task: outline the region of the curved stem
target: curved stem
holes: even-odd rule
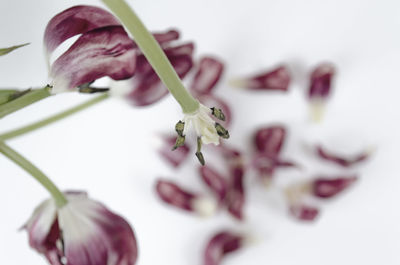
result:
[[[191,113],[197,110],[199,106],[199,102],[188,93],[165,54],[162,50],[157,42],[147,29],[139,18],[128,4],[123,0],[102,0],[114,13],[121,21],[134,38],[135,41],[157,74],[168,89],[181,106],[184,113]]]
[[[51,95],[50,90],[51,86],[46,86],[46,87],[39,89],[32,90],[16,99],[4,104],[0,105],[0,118],[1,118],[7,115],[34,103],[43,99],[50,96]]]
[[[4,154],[7,157],[18,165],[33,176],[51,195],[55,201],[57,207],[60,208],[64,206],[67,202],[67,200],[63,194],[46,175],[25,158],[17,152],[3,142],[0,142],[0,153]]]
[[[62,119],[74,114],[87,108],[103,101],[108,98],[109,98],[109,94],[104,94],[94,98],[88,101],[78,105],[72,108],[57,114],[49,117],[45,119],[28,125],[5,133],[0,135],[0,141],[7,140],[27,133],[45,126]]]

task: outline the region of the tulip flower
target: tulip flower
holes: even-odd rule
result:
[[[53,199],[49,199],[40,204],[24,227],[28,233],[30,246],[46,257],[50,264],[55,265],[131,265],[135,264],[138,253],[135,236],[129,224],[120,216],[110,211],[102,204],[88,198],[86,194],[82,192],[69,192],[64,194],[68,202],[61,207],[57,207]]]

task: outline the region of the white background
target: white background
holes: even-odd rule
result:
[[[400,265],[399,249],[400,243],[400,178],[398,171],[400,144],[399,138],[400,2],[393,0],[303,0],[246,0],[168,0],[129,0],[150,30],[162,30],[172,27],[180,29],[185,40],[195,40],[198,54],[216,54],[227,63],[227,70],[216,92],[232,103],[234,114],[231,143],[250,153],[250,136],[257,126],[279,121],[289,127],[289,140],[285,145],[284,156],[298,161],[304,165],[304,171],[281,171],[278,176],[282,183],[288,180],[308,178],[316,174],[358,173],[361,179],[353,188],[338,198],[322,205],[322,214],[314,224],[297,223],[288,216],[277,187],[268,193],[259,187],[251,173],[246,181],[248,196],[245,224],[239,224],[224,213],[209,219],[201,219],[166,207],[152,194],[156,177],[169,177],[200,193],[206,190],[197,177],[195,156],[180,171],[174,171],[159,158],[155,151],[155,133],[171,130],[181,115],[171,96],[148,108],[133,108],[121,100],[112,99],[64,121],[10,141],[10,145],[27,157],[42,169],[63,189],[87,190],[92,197],[99,200],[128,219],[135,229],[140,249],[139,265],[171,264],[178,265],[201,265],[202,251],[208,238],[219,229],[226,228],[253,233],[259,242],[227,257],[223,264],[305,264],[310,265],[365,264]],[[53,15],[76,4],[101,5],[100,1],[2,0],[0,6],[0,48],[26,42],[32,44],[0,59],[0,87],[38,87],[48,82],[42,47],[42,35],[47,22]],[[28,246],[26,233],[16,231],[28,218],[36,205],[47,196],[47,192],[26,173],[4,157],[0,157],[0,210],[1,214],[0,237],[0,258],[2,264],[46,264],[45,260]],[[307,75],[314,65],[325,60],[334,62],[338,69],[334,93],[322,124],[311,125],[304,93],[307,84]],[[229,78],[269,68],[285,62],[295,77],[288,93],[253,93],[231,88],[226,84]],[[347,171],[320,162],[305,152],[303,144],[321,141],[344,152],[354,152],[370,145],[378,148],[370,161]],[[31,122],[86,100],[88,96],[70,93],[53,97],[0,120],[0,132]]]

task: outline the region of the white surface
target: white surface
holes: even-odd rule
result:
[[[234,120],[231,143],[247,148],[251,131],[257,126],[279,121],[290,126],[289,139],[284,151],[286,157],[297,159],[308,168],[300,174],[292,171],[282,171],[278,177],[288,180],[323,172],[341,173],[336,167],[329,167],[304,154],[303,142],[326,141],[346,152],[371,144],[379,148],[371,161],[350,171],[360,173],[361,179],[354,188],[339,198],[324,204],[321,218],[315,224],[300,224],[287,217],[283,203],[275,193],[264,193],[250,176],[247,182],[249,197],[246,213],[247,220],[242,226],[223,213],[214,218],[202,219],[179,212],[163,205],[153,194],[154,180],[158,177],[170,177],[198,191],[205,191],[192,165],[198,166],[193,155],[189,164],[176,173],[159,159],[152,145],[155,132],[172,131],[175,122],[181,117],[178,107],[170,97],[149,108],[137,109],[117,100],[111,100],[71,118],[8,142],[41,168],[63,189],[82,189],[128,219],[135,228],[140,248],[139,265],[173,264],[177,265],[200,264],[205,241],[217,230],[228,227],[252,232],[261,240],[257,244],[227,258],[223,264],[305,264],[309,265],[368,264],[399,265],[400,261],[398,250],[400,243],[400,200],[398,166],[400,143],[399,119],[400,1],[338,0],[334,1],[256,0],[185,0],[134,0],[130,2],[151,30],[161,30],[171,27],[179,27],[185,40],[195,40],[198,54],[216,54],[225,60],[228,65],[224,80],[218,89],[218,94],[225,96],[234,107]],[[32,44],[0,59],[0,87],[22,87],[45,85],[47,72],[43,56],[41,39],[46,23],[53,15],[75,4],[99,4],[100,1],[2,0],[0,11],[0,47],[28,42]],[[35,206],[47,196],[46,192],[23,171],[4,157],[0,157],[0,209],[2,219],[0,229],[0,258],[3,264],[46,264],[43,258],[29,248],[25,233],[16,231],[27,220]],[[319,126],[310,125],[304,94],[307,74],[315,64],[325,60],[333,61],[338,68],[335,91],[323,123]],[[268,93],[250,93],[230,88],[226,85],[227,78],[268,68],[283,62],[287,63],[294,74],[295,79],[288,94]],[[85,95],[63,94],[25,109],[0,121],[1,132],[41,118],[85,100]]]

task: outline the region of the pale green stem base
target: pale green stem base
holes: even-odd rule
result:
[[[41,89],[37,89],[33,90],[18,98],[7,103],[0,105],[0,118],[3,118],[5,116],[34,103],[50,96],[51,95],[50,91],[51,87],[47,86]]]
[[[114,13],[121,21],[134,38],[135,41],[157,74],[173,96],[181,106],[184,113],[194,113],[199,107],[199,102],[188,93],[174,69],[163,51],[157,42],[144,25],[129,5],[123,0],[102,0]]]
[[[0,142],[0,153],[4,154],[4,155],[17,164],[26,171],[34,177],[38,182],[42,184],[43,187],[47,189],[55,201],[57,207],[60,208],[64,206],[67,202],[67,200],[63,194],[45,174],[36,167],[25,158],[17,152],[3,142]]]
[[[67,117],[101,102],[109,98],[109,94],[104,94],[94,98],[88,101],[76,106],[72,108],[45,119],[28,125],[11,131],[5,133],[0,135],[0,141],[4,141],[13,138],[27,133],[40,128]]]

